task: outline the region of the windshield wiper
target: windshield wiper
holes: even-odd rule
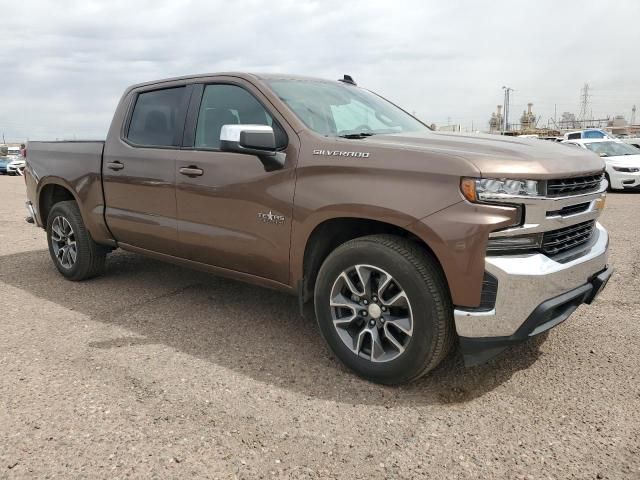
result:
[[[341,138],[354,139],[360,139],[371,136],[375,135],[375,133],[367,132],[362,132],[358,133],[353,133],[341,135],[337,136]]]

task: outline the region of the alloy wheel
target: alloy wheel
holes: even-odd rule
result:
[[[62,267],[67,269],[71,269],[75,263],[77,258],[77,246],[74,232],[72,226],[66,218],[61,216],[56,216],[51,225],[51,238],[54,254],[57,260]]]
[[[413,317],[410,301],[403,288],[389,273],[378,267],[370,265],[355,265],[343,271],[334,282],[330,297],[330,305],[333,324],[341,340],[354,354],[374,362],[386,362],[394,360],[404,353],[413,334]]]

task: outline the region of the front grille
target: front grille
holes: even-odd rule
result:
[[[590,239],[596,222],[592,220],[560,229],[545,232],[543,236],[542,247],[542,251],[547,255],[552,256],[564,252],[580,245],[586,242]]]
[[[603,173],[600,174],[547,181],[547,197],[555,197],[580,194],[592,192],[597,190],[603,178]]]

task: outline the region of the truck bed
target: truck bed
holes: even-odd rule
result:
[[[36,209],[36,220],[39,225],[46,225],[47,206],[46,202],[56,195],[56,185],[62,186],[71,191],[80,208],[84,221],[93,238],[103,241],[112,238],[104,221],[104,205],[101,175],[103,150],[105,141],[30,141],[28,145],[26,177],[28,195],[30,199],[40,198],[40,205],[33,205]],[[39,195],[36,189],[43,191],[46,195]]]

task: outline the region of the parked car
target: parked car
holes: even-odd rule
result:
[[[3,175],[7,174],[7,167],[10,162],[13,159],[9,157],[0,157],[0,175]]]
[[[606,177],[611,190],[636,190],[640,189],[640,149],[633,146],[617,140],[614,141],[606,139],[596,139],[592,140],[575,140],[563,142],[568,144],[577,146],[591,151],[602,157],[605,162],[606,168]]]
[[[21,156],[20,147],[8,147],[8,151],[7,156],[12,157],[19,157]]]
[[[640,137],[625,137],[620,139],[622,140],[622,141],[635,147],[640,149]]]
[[[564,140],[589,139],[616,139],[612,135],[605,131],[600,129],[586,129],[584,130],[566,133],[564,135]]]
[[[607,231],[597,222],[605,201],[604,161],[582,149],[508,137],[435,132],[400,108],[358,85],[348,76],[338,82],[295,76],[230,73],[184,77],[135,85],[125,91],[104,142],[30,142],[25,173],[30,219],[46,230],[51,260],[65,279],[79,281],[102,273],[108,253],[116,247],[296,294],[303,314],[314,311],[322,335],[338,358],[360,375],[375,382],[394,384],[412,381],[439,365],[457,340],[468,366],[482,362],[514,343],[524,341],[561,323],[582,303],[591,303],[610,278]]]
[[[6,168],[7,174],[12,175],[22,175],[26,164],[26,161],[24,157],[17,157],[19,158],[14,158],[8,163]]]

